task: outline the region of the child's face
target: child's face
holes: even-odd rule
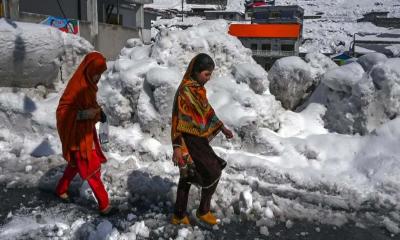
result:
[[[98,83],[101,77],[101,75],[99,74],[97,74],[92,77],[92,81],[96,84]]]
[[[199,73],[196,73],[196,78],[198,79],[196,79],[199,83],[203,85],[207,83],[210,80],[213,70],[204,70]]]

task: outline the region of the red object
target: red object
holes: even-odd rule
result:
[[[296,39],[300,37],[300,28],[301,30],[300,24],[231,24],[229,28],[229,34],[238,37],[262,38],[292,38]]]
[[[74,35],[78,34],[79,30],[77,26],[64,26],[66,27],[58,28],[58,29],[64,32],[69,33],[76,34]]]
[[[63,156],[67,162],[71,161],[70,153],[73,151],[79,151],[82,158],[87,162],[88,162],[86,170],[87,172],[82,175],[83,178],[92,174],[97,170],[96,165],[88,164],[92,162],[92,152],[95,136],[95,131],[93,131],[95,124],[99,119],[100,115],[95,119],[78,121],[76,120],[78,111],[93,108],[100,108],[96,99],[97,89],[97,83],[93,82],[87,77],[103,73],[106,69],[106,61],[103,55],[97,52],[90,52],[84,59],[70,80],[61,98],[56,112],[57,124],[57,128],[62,145]],[[100,149],[99,150],[99,155],[105,158]]]
[[[92,161],[90,164],[99,168],[91,176],[85,176],[89,164],[84,158],[83,160],[79,151],[73,151],[70,155],[72,159],[67,166],[64,172],[63,176],[59,181],[56,190],[56,194],[61,195],[67,192],[70,184],[77,173],[79,173],[82,178],[87,180],[98,202],[100,211],[106,209],[109,205],[109,198],[101,179],[100,168],[101,162],[105,160],[104,158],[98,155],[98,148],[92,150]]]
[[[267,6],[267,3],[263,2],[255,2],[249,5],[250,8],[263,6]]]

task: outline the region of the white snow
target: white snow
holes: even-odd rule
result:
[[[78,36],[62,32],[55,28],[38,24],[7,21],[3,18],[0,21],[0,49],[2,56],[0,59],[0,86],[5,87],[33,87],[40,85],[51,87],[58,82],[63,74],[63,81],[68,79],[77,63],[81,60],[83,55],[94,49],[90,43]],[[61,65],[63,69],[61,74],[59,73]]]
[[[349,94],[352,90],[354,85],[363,78],[364,71],[360,64],[354,62],[349,64],[342,66],[330,71],[324,75],[323,82],[326,85],[330,88],[337,91],[341,91]]]
[[[108,71],[103,74],[100,85],[99,101],[111,120],[108,161],[102,168],[103,179],[111,198],[124,213],[122,219],[97,219],[96,213],[84,212],[75,205],[50,206],[46,209],[39,207],[33,211],[16,210],[0,229],[0,239],[17,239],[23,235],[34,238],[80,236],[85,239],[139,239],[153,237],[168,239],[206,239],[210,232],[199,228],[176,228],[168,226],[170,216],[164,213],[172,207],[175,198],[178,170],[171,164],[172,149],[169,137],[171,108],[173,96],[191,58],[200,52],[208,53],[217,63],[210,82],[206,84],[208,98],[220,119],[234,131],[235,138],[229,142],[219,135],[212,143],[217,154],[229,162],[212,201],[212,210],[222,222],[216,231],[224,231],[224,224],[239,224],[242,220],[254,221],[260,234],[268,236],[270,228],[279,221],[285,222],[288,229],[298,220],[341,226],[349,222],[357,222],[359,226],[375,225],[384,227],[393,234],[399,234],[400,217],[395,212],[400,208],[399,175],[400,167],[398,141],[400,134],[400,120],[397,116],[400,102],[399,59],[389,59],[376,54],[344,66],[338,67],[320,53],[309,53],[304,60],[289,58],[283,73],[301,81],[304,76],[321,81],[325,88],[315,91],[312,98],[320,101],[309,101],[300,112],[286,111],[270,92],[268,77],[274,77],[274,73],[267,73],[251,59],[251,51],[243,47],[237,39],[227,34],[227,23],[222,20],[206,22],[202,21],[184,30],[167,26],[161,27],[155,43],[147,47],[136,40],[129,40],[116,62],[108,62]],[[19,186],[37,186],[52,192],[62,170],[61,148],[55,126],[55,111],[64,83],[59,81],[55,92],[40,88],[0,88],[0,183],[6,183],[8,188]],[[352,112],[343,110],[340,100],[356,98],[366,101],[365,107],[368,118],[368,130],[362,135],[331,133],[325,126],[326,115],[332,111],[355,121],[360,117]],[[308,22],[315,31],[308,36],[338,28],[345,34],[348,24],[338,27],[341,23],[328,20],[326,25],[316,22]],[[82,208],[91,208],[90,204],[95,205],[87,183],[76,182],[79,201],[90,202]],[[192,189],[187,212],[195,213],[200,195],[198,190]],[[329,87],[333,105],[327,105],[324,97]],[[336,5],[315,0],[326,10]],[[315,45],[322,48],[330,42],[328,35],[320,34],[327,42]],[[155,1],[155,4],[172,4],[177,1]],[[364,24],[353,24],[352,31]],[[66,212],[70,213],[68,218],[59,217]],[[139,203],[148,207],[140,210]],[[299,1],[304,5],[311,1]],[[390,1],[383,1],[385,7]]]

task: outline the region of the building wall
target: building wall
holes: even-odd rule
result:
[[[114,60],[119,55],[120,51],[125,45],[127,40],[133,38],[139,38],[139,30],[137,29],[123,27],[123,26],[107,24],[103,23],[99,23],[99,34],[97,40],[96,48],[100,51],[110,60]],[[89,23],[86,21],[83,25],[89,35],[83,36],[88,40],[90,35],[89,32]]]
[[[151,22],[153,19],[153,21],[157,19],[158,15],[156,13],[150,12],[146,12],[145,10],[144,15],[144,28],[147,29],[151,29]]]
[[[400,28],[400,18],[377,18],[373,20],[373,22],[376,26],[385,27],[389,27]]]
[[[302,23],[303,21],[303,15],[304,13],[297,7],[268,7],[266,8],[257,8],[253,10],[252,17],[252,22],[257,23]]]
[[[99,22],[103,22],[106,23],[107,21],[107,14],[106,10],[109,5],[114,5],[113,12],[112,10],[112,15],[116,16],[119,11],[120,18],[121,19],[120,24],[121,25],[125,27],[136,27],[135,7],[128,8],[120,6],[119,10],[118,12],[117,8],[117,4],[116,0],[115,3],[112,1],[102,0],[98,0],[98,4],[99,14],[98,13],[99,18]]]
[[[227,20],[236,21],[240,21],[244,20],[244,16],[241,16],[240,14],[232,12],[225,12],[227,13],[219,12],[207,12],[206,10],[205,15],[207,20],[223,19]]]
[[[63,15],[58,4],[56,0],[20,0],[19,6],[20,12],[29,12],[58,17],[63,17]],[[60,3],[65,14],[67,18],[76,19],[85,19],[82,15],[84,9],[86,13],[86,5],[86,0],[58,0]],[[79,8],[79,4],[81,5],[81,9],[80,14],[78,12]],[[85,8],[83,9],[83,4]]]
[[[290,56],[299,56],[299,49],[300,41],[295,39],[283,39],[261,38],[240,38],[240,40],[245,47],[251,49],[253,53],[253,57],[256,62],[268,71],[272,66],[275,61],[280,58]],[[289,51],[282,49],[282,45],[293,45],[293,51]]]
[[[138,38],[140,37],[138,29],[131,28],[127,28],[122,26],[116,25],[112,25],[103,23],[99,23],[99,34],[95,43],[92,43],[98,51],[102,52],[106,57],[107,59],[111,60],[115,59],[119,55],[120,51],[125,45],[127,40],[131,38]],[[38,14],[26,13],[20,12],[20,21],[27,22],[38,23],[44,20],[48,16]],[[89,28],[90,23],[86,21],[79,21],[80,31],[80,36],[84,38],[89,41],[90,37],[90,33]]]
[[[121,6],[119,10],[119,13],[122,17],[121,25],[125,27],[129,27],[134,28],[138,27],[136,15],[140,13],[136,12],[140,9],[139,8],[133,6],[128,8],[128,7]],[[106,11],[107,5],[112,3],[112,2],[105,0],[99,0],[98,2],[99,14],[99,22],[106,22],[107,20]],[[144,11],[144,28],[147,29],[151,29],[151,20],[155,20],[157,16],[151,13],[148,13]],[[114,7],[113,12],[113,14],[117,15],[117,9],[118,8]]]
[[[270,50],[273,51],[282,51],[281,47],[283,46],[281,45],[293,45],[294,47],[293,55],[297,55],[299,51],[299,42],[298,40],[286,39],[266,38],[240,38],[240,40],[244,46],[253,50],[263,50],[262,47],[263,44],[270,44],[271,46]],[[252,48],[252,46],[256,45],[257,49]]]

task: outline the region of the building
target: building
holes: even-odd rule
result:
[[[186,3],[191,10],[191,11],[186,14],[189,16],[205,16],[205,12],[208,11],[216,11],[216,10],[220,11],[225,9],[227,4],[227,0],[185,0]]]
[[[371,13],[367,13],[363,15],[363,18],[357,20],[358,22],[367,21],[373,21],[378,18],[387,18],[387,16],[389,12],[369,12]]]
[[[60,0],[11,0],[11,2],[17,2],[19,6],[14,6],[11,8],[18,11],[16,15],[9,18],[18,21],[38,23],[41,22],[49,16],[79,20],[79,34],[93,44],[96,49],[104,53],[107,58],[112,59],[118,56],[120,50],[125,46],[126,40],[133,38],[140,38],[145,42],[151,42],[151,21],[155,16],[148,14],[144,11],[144,4],[150,4],[154,0]]]
[[[271,6],[275,5],[275,0],[246,0],[244,4],[245,6],[245,10],[247,11],[252,8],[258,7]]]
[[[282,57],[293,56],[298,56],[302,37],[303,9],[297,6],[272,6],[270,7],[255,8],[251,24],[231,24],[229,28],[229,33],[234,36],[238,37],[244,46],[251,49],[253,58],[268,71],[276,60]]]
[[[224,19],[230,21],[245,21],[244,14],[240,12],[230,11],[205,11],[205,16],[207,20]]]
[[[363,15],[364,17],[360,19],[357,20],[357,22],[370,22],[377,26],[383,27],[387,27],[400,28],[400,18],[393,18],[395,17],[389,18],[388,15],[389,12],[371,12]]]
[[[246,19],[251,19],[251,16],[254,8],[262,7],[273,6],[275,5],[275,0],[246,0],[244,4],[245,8],[245,10],[246,16],[245,14]]]
[[[366,34],[358,33],[353,35],[353,40],[350,45],[350,54],[355,57],[358,57],[365,54],[373,52],[377,52],[382,53],[389,57],[398,57],[400,49],[398,46],[400,46],[400,34],[391,34],[387,33],[377,34]]]
[[[254,23],[264,24],[267,23],[298,23],[302,25],[304,16],[304,10],[298,6],[295,5],[291,6],[280,6],[258,7],[252,9],[251,22]]]
[[[214,11],[218,10],[218,6],[216,5],[193,5],[189,8],[192,10],[188,13],[186,14],[189,16],[200,16],[205,17],[205,12],[210,11]]]
[[[152,2],[152,0],[97,0],[98,22],[102,23],[115,24],[132,28],[143,28],[145,25],[141,15],[144,15],[143,5]],[[88,20],[87,13],[87,0],[77,0],[73,1],[69,0],[58,0],[58,2],[53,0],[19,0],[19,6],[20,12],[34,13],[80,20]],[[57,5],[59,1],[60,5]]]

